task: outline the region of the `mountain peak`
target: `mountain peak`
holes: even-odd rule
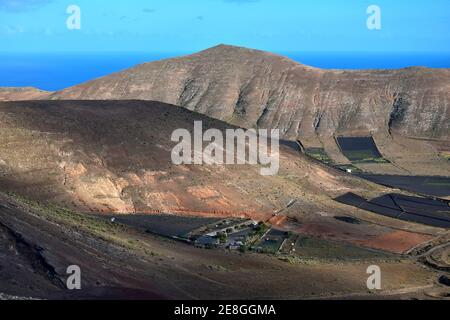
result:
[[[315,68],[303,65],[285,56],[265,51],[232,45],[220,44],[199,52],[192,56],[202,59],[204,61],[214,60],[215,63],[224,63],[232,60],[238,63],[244,63],[248,65],[255,65],[255,68],[260,68],[266,66],[275,66],[276,69],[281,70],[296,68],[306,68],[315,69]]]
[[[205,50],[203,51],[209,51],[226,50],[250,50],[250,49],[243,47],[232,45],[225,44],[221,43],[221,44],[216,45]]]
[[[432,70],[419,68],[402,70],[326,70],[305,66],[283,56],[267,52],[224,44],[220,44],[196,54],[162,61],[149,63],[55,93],[53,99],[84,99],[88,100],[133,99],[158,101],[181,106],[236,125],[246,127],[281,128],[283,138],[294,139],[307,137],[314,140],[318,136],[330,137],[343,131],[371,134],[375,132],[400,132],[404,135],[438,139],[448,137],[450,131],[448,110],[445,103],[436,106],[431,117],[428,105],[434,101],[449,101],[448,91],[450,70],[440,69]],[[398,96],[403,97],[398,101],[393,100]],[[391,122],[384,120],[394,117]]]
[[[231,54],[248,54],[261,55],[266,56],[277,57],[280,59],[288,59],[287,57],[261,50],[238,46],[225,44],[221,44],[217,45],[202,51],[197,54],[208,53]]]

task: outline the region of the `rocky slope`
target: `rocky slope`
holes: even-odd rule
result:
[[[193,55],[139,65],[131,69],[61,91],[53,94],[51,99],[134,99],[153,100],[178,105],[241,126],[249,127],[280,128],[285,138],[322,139],[338,134],[368,134],[389,136],[393,132],[408,136],[446,140],[450,137],[450,69],[409,68],[398,70],[367,70],[359,71],[323,70],[302,65],[287,58],[264,52],[236,47],[221,45]]]
[[[331,199],[350,190],[369,192],[378,188],[367,183],[346,176],[339,172],[311,162],[288,148],[281,148],[279,175],[266,177],[260,176],[260,166],[237,165],[217,166],[172,165],[171,150],[176,143],[171,141],[171,134],[176,129],[183,128],[193,131],[194,120],[202,120],[205,129],[210,128],[224,130],[231,125],[178,107],[156,102],[132,101],[39,101],[35,102],[0,102],[0,190],[16,192],[40,200],[51,200],[65,206],[90,211],[118,212],[122,213],[167,211],[187,214],[251,216],[255,218],[269,218],[273,212],[282,208],[292,199],[299,199],[298,205],[302,207],[333,212],[337,204]]]
[[[0,193],[0,300],[31,299],[124,299],[128,300],[153,299],[294,299],[358,293],[365,297],[369,295],[366,288],[366,269],[369,261],[324,262],[316,263],[287,263],[274,256],[250,254],[233,254],[223,250],[202,250],[180,242],[170,241],[85,214],[71,212],[53,207],[40,206],[33,202],[16,199]],[[392,290],[408,287],[416,298],[417,287],[429,286],[436,277],[430,272],[412,261],[400,262],[384,257],[370,260],[382,268],[386,283],[379,297],[392,294]],[[66,287],[67,267],[75,264],[81,268],[82,290],[69,291]]]
[[[50,92],[45,91],[41,90],[31,87],[0,87],[0,101],[8,101],[31,100],[44,99],[49,96]]]

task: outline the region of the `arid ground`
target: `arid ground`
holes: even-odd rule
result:
[[[432,218],[443,219],[444,224],[431,224],[421,219],[406,219],[407,215],[430,215],[409,204],[415,201],[436,207],[448,205],[450,168],[449,90],[449,70],[417,68],[389,71],[326,71],[301,65],[286,58],[254,50],[225,46],[220,46],[194,55],[137,66],[132,69],[58,92],[45,92],[30,88],[3,88],[0,92],[0,129],[0,298],[87,299],[113,298],[130,299],[303,299],[313,298],[448,299],[450,291],[445,279],[449,276],[449,232],[447,227],[448,210],[441,210]],[[279,149],[280,169],[275,176],[261,176],[261,165],[174,165],[171,160],[171,133],[180,127],[193,133],[194,121],[202,121],[205,129],[279,128],[285,141]],[[138,228],[140,216],[163,214],[173,217],[232,218],[253,219],[286,234],[285,247],[274,253],[246,250],[204,249]],[[67,268],[76,264],[82,269],[82,290],[72,291],[66,289]],[[368,290],[366,268],[376,264],[382,269],[382,290]],[[387,198],[395,202],[388,208],[398,214],[383,214],[369,202]],[[353,205],[335,200],[351,193],[368,203]],[[346,147],[345,142],[356,138],[363,142],[359,148]],[[134,223],[119,223],[110,217],[136,218]],[[413,199],[407,203],[396,203],[396,199]]]

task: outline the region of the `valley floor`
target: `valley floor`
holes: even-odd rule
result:
[[[409,257],[383,258],[355,261],[330,261],[310,260],[282,261],[275,256],[249,253],[245,254],[234,253],[222,250],[205,250],[167,239],[143,233],[121,225],[110,223],[90,215],[70,212],[58,208],[8,196],[0,195],[0,278],[2,297],[7,299],[13,296],[50,299],[93,299],[104,298],[142,299],[296,299],[324,297],[329,298],[350,295],[362,297],[379,297],[404,291],[408,298],[416,293],[422,295],[424,289],[434,286],[437,276],[436,272],[425,268]],[[366,285],[367,276],[366,269],[371,264],[378,264],[383,271],[383,292],[368,292]],[[67,277],[66,270],[69,265],[79,265],[82,273],[82,291],[68,291],[65,286]]]

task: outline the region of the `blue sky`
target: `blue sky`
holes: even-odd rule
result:
[[[379,52],[450,52],[450,0],[313,0],[164,0],[139,0],[117,1],[95,0],[0,0],[0,52],[92,52],[115,51],[170,52],[192,52],[223,43],[280,52],[297,51],[356,51]],[[382,30],[369,30],[366,25],[367,17],[366,8],[373,3],[381,8]],[[73,3],[81,8],[81,30],[68,30],[66,26],[67,15],[66,10]]]

